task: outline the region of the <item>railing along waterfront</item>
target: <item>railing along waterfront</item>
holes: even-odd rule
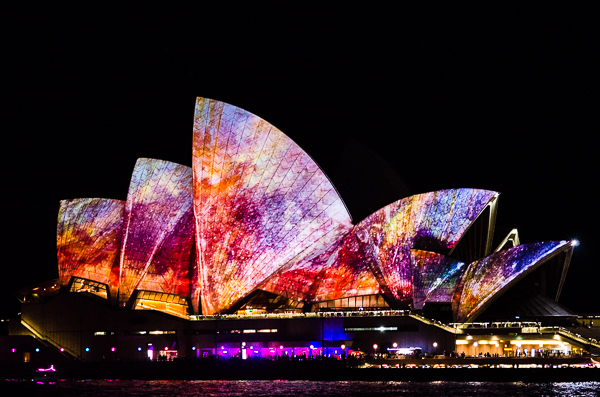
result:
[[[248,319],[280,319],[303,318],[323,318],[346,317],[370,317],[393,316],[408,316],[429,325],[435,326],[454,334],[463,334],[472,329],[486,329],[490,330],[508,328],[517,328],[521,330],[521,333],[546,333],[555,332],[584,344],[590,344],[596,347],[600,347],[600,342],[594,339],[587,339],[577,334],[575,334],[562,327],[542,327],[541,322],[502,322],[480,323],[455,323],[445,324],[437,320],[426,318],[409,310],[380,310],[372,311],[365,310],[361,311],[314,312],[300,313],[271,313],[249,314],[202,315],[190,315],[189,320],[194,321],[229,320]]]
[[[455,328],[445,324],[440,321],[431,319],[428,319],[420,315],[415,313],[410,312],[409,316],[412,318],[416,319],[426,324],[435,326],[443,329],[450,333],[459,334],[463,333],[462,329]]]
[[[563,327],[555,326],[551,327],[542,327],[539,332],[547,333],[551,333],[553,332],[566,337],[570,338],[579,342],[585,345],[589,344],[590,345],[600,348],[600,342],[593,338],[587,338],[583,337],[579,334],[576,334],[570,331]]]
[[[289,313],[272,313],[250,314],[207,315],[209,316],[197,315],[190,315],[189,318],[192,321],[215,320],[258,319],[277,319],[300,318],[322,318],[345,317],[371,317],[394,316],[407,316],[420,321],[426,324],[438,327],[452,333],[462,333],[462,330],[451,327],[437,320],[429,319],[408,310],[376,310],[372,311],[366,310],[360,311],[347,311],[325,312]]]
[[[190,315],[189,318],[192,321],[198,321],[213,320],[217,319],[222,320],[251,319],[276,319],[299,318],[318,318],[341,317],[371,317],[394,316],[409,316],[413,313],[407,310],[387,310],[365,311],[347,311],[325,312],[290,313],[271,313],[249,314],[235,314],[213,315]]]
[[[510,322],[492,322],[470,323],[450,323],[449,326],[459,329],[484,329],[507,328],[518,328],[523,330],[523,333],[538,333],[541,326],[541,322],[516,322],[512,321]]]

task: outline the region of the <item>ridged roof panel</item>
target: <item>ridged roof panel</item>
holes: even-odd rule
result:
[[[467,265],[453,258],[432,252],[412,249],[411,255],[413,282],[413,304],[415,309],[422,309],[426,302],[438,302],[451,303],[452,301],[454,290],[467,267]]]
[[[446,254],[454,247],[468,228],[483,210],[499,193],[477,189],[448,189],[416,195],[399,200],[377,211],[359,223],[352,232],[366,242],[364,247],[371,246],[372,260],[376,267],[373,272],[384,289],[389,289],[393,298],[402,306],[408,305],[412,299],[413,292],[410,249],[416,248]]]
[[[302,254],[290,261],[258,287],[259,289],[278,294],[297,301],[311,300],[316,293],[320,281],[325,274],[325,270],[328,266],[328,262],[333,254],[339,249],[341,240],[348,232],[349,226],[345,225],[339,225],[341,226],[321,238],[322,239],[306,249]]]
[[[344,204],[329,180],[314,161],[296,144],[279,130],[260,118],[242,109],[214,100],[199,98],[197,102],[194,127],[193,167],[194,171],[194,206],[196,221],[199,273],[201,280],[203,314],[222,312],[254,289],[269,276],[327,234],[343,225],[351,225],[351,218]]]
[[[60,283],[65,286],[72,276],[93,280],[102,283],[108,284],[111,292],[111,297],[115,299],[118,286],[118,257],[121,239],[124,202],[119,200],[95,198],[84,198],[61,201],[58,217],[57,232],[57,249]]]
[[[497,298],[502,290],[533,269],[551,256],[570,246],[568,241],[551,241],[547,242],[532,243],[521,245],[497,252],[469,265],[456,289],[452,304],[453,311],[457,322],[466,322],[476,317],[479,313],[492,298]]]
[[[365,247],[363,242],[351,231],[343,240],[340,246],[329,258],[323,272],[318,278],[314,293],[310,298],[316,302],[325,301],[354,296],[378,294],[386,292],[382,288],[372,271],[372,255],[369,249],[371,247]]]
[[[119,300],[122,304],[126,303],[135,289],[149,289],[174,294],[189,295],[191,250],[193,242],[192,175],[192,168],[162,160],[140,158],[136,163],[131,180],[125,208],[123,243],[121,253],[121,270]]]

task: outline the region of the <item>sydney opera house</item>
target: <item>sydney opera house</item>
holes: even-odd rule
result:
[[[60,203],[57,231],[58,278],[22,291],[21,325],[12,332],[36,336],[48,346],[80,359],[96,359],[110,354],[129,359],[168,357],[303,355],[339,355],[357,351],[421,348],[424,352],[463,351],[473,355],[480,351],[509,355],[516,354],[529,343],[534,350],[585,351],[586,343],[546,330],[575,315],[557,303],[564,282],[575,241],[552,241],[521,244],[516,230],[494,243],[494,229],[499,192],[470,188],[449,189],[402,197],[361,220],[354,221],[332,182],[306,152],[274,126],[247,111],[219,101],[202,98],[197,99],[193,130],[192,168],[162,160],[140,158],[134,167],[126,201],[101,198],[67,199]],[[503,340],[490,338],[490,327]]]

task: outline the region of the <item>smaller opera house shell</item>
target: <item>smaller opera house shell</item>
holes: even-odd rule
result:
[[[212,99],[197,98],[193,130],[192,168],[157,159],[140,158],[134,167],[126,201],[98,198],[67,199],[61,202],[58,218],[57,237],[59,280],[47,289],[86,293],[104,301],[104,306],[126,311],[155,310],[185,319],[236,314],[261,315],[268,313],[308,313],[329,311],[402,310],[427,314],[446,323],[469,323],[488,312],[499,316],[506,305],[492,304],[513,299],[552,311],[564,310],[557,304],[574,245],[570,240],[520,244],[517,232],[513,230],[497,247],[493,247],[493,236],[499,192],[469,188],[447,189],[401,198],[355,223],[333,184],[311,157],[276,127],[243,109]]]

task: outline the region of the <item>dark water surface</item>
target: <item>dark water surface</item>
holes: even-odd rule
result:
[[[346,397],[361,396],[536,396],[600,396],[600,382],[529,383],[519,382],[380,382],[345,381],[328,382],[324,381],[173,381],[89,380],[91,381],[63,381],[53,385],[40,385],[28,383],[4,382],[0,384],[0,395],[5,396],[19,395],[28,396],[183,396],[340,396]]]

